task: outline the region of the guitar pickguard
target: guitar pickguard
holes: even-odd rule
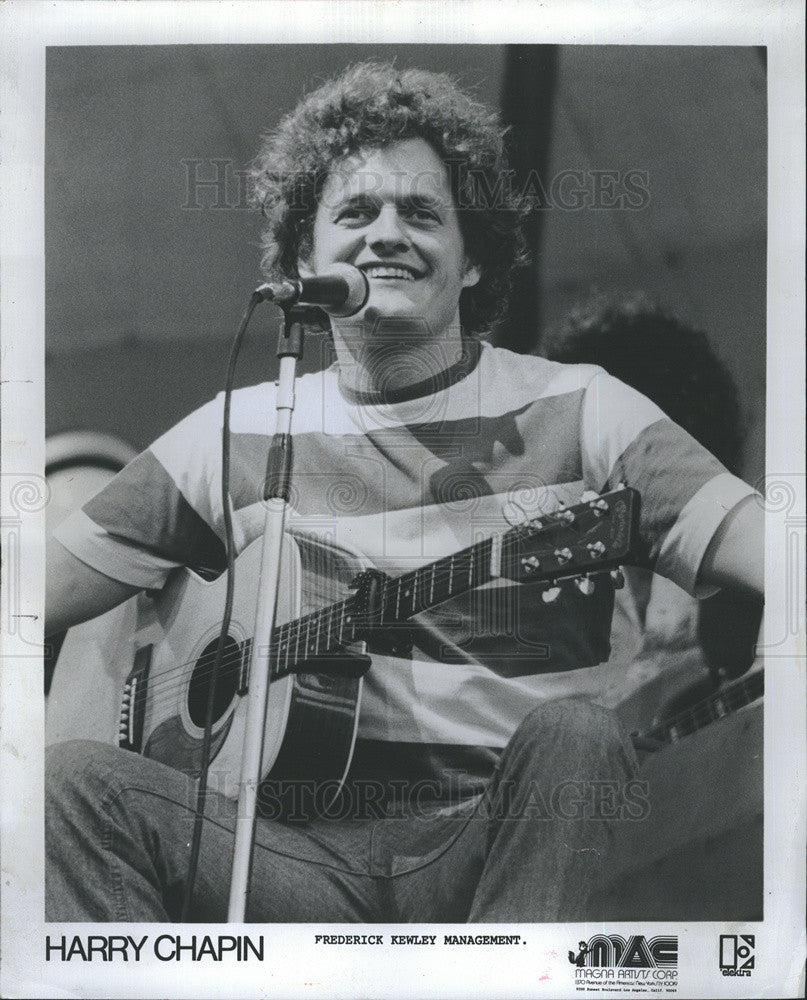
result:
[[[180,718],[175,716],[159,724],[152,732],[143,750],[144,755],[190,775],[195,778],[200,775],[202,759],[202,740],[188,733]],[[230,719],[212,736],[210,748],[210,759],[214,761],[230,732]]]

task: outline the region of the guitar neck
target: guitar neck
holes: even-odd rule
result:
[[[395,578],[386,579],[381,583],[379,597],[380,615],[373,623],[373,627],[394,625],[403,622],[419,613],[491,581],[497,569],[491,560],[497,545],[508,546],[500,539],[488,538],[463,550]],[[333,648],[346,645],[364,637],[369,624],[362,610],[359,598],[355,595],[275,628],[273,634],[273,677],[280,677],[293,671],[297,663],[323,655]]]
[[[551,585],[585,574],[599,574],[625,560],[632,548],[640,498],[634,490],[624,487],[600,497],[535,519],[392,579],[379,573],[374,576],[372,601],[360,590],[355,595],[275,628],[272,637],[272,671],[275,678],[293,672],[298,664],[323,656],[336,648],[366,638],[369,630],[399,624],[426,610],[498,578]]]

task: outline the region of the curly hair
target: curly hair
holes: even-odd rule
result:
[[[333,166],[361,149],[379,149],[409,138],[423,138],[446,165],[466,254],[482,273],[479,283],[461,293],[460,311],[463,328],[469,333],[484,333],[504,311],[516,268],[526,263],[526,245],[522,229],[525,203],[513,189],[504,147],[504,132],[495,113],[460,90],[448,76],[416,69],[399,70],[389,64],[371,62],[353,65],[311,93],[265,137],[251,170],[252,185],[269,224],[263,236],[263,269],[269,278],[297,273],[298,260],[310,253],[314,218],[323,186]]]
[[[638,294],[616,300],[600,294],[575,309],[544,340],[540,352],[549,359],[566,363],[589,363],[601,366],[612,375],[646,395],[735,474],[739,471],[744,436],[736,386],[729,372],[713,351],[705,333],[687,324],[643,294]]]

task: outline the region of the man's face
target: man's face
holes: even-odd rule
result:
[[[433,338],[441,334],[453,324],[459,325],[458,307],[461,290],[479,281],[479,271],[466,260],[456,209],[444,166],[431,146],[422,139],[407,139],[380,150],[367,150],[348,158],[332,171],[323,188],[314,222],[312,252],[308,261],[301,261],[301,273],[324,273],[335,262],[345,262],[360,268],[368,278],[370,289],[369,301],[357,318],[384,326],[397,326],[396,320]]]

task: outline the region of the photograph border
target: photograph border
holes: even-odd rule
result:
[[[677,934],[682,945],[676,991],[681,997],[799,996],[804,989],[805,811],[805,605],[803,556],[805,539],[804,400],[804,9],[802,3],[710,3],[709,8],[681,0],[620,2],[601,9],[593,3],[451,3],[438,9],[429,3],[356,0],[225,4],[160,2],[9,2],[0,5],[2,36],[2,164],[0,178],[0,334],[2,338],[2,540],[0,746],[0,947],[0,996],[164,997],[267,996],[576,996],[566,952],[596,929],[579,925],[524,925],[501,929],[521,936],[520,954],[471,946],[399,951],[385,947],[315,946],[313,925],[282,924],[257,930],[267,941],[266,965],[167,963],[45,963],[45,935],[76,934],[76,925],[43,925],[43,796],[44,710],[41,680],[45,508],[48,502],[44,442],[44,155],[45,51],[50,45],[397,42],[719,45],[765,45],[768,53],[768,248],[766,474],[760,499],[766,514],[766,615],[761,653],[770,664],[765,683],[765,920],[745,926],[705,923],[613,926],[614,933]],[[754,933],[757,974],[748,980],[721,979],[714,952],[720,934]],[[81,934],[158,936],[165,925],[81,925]],[[227,925],[172,927],[171,934],[227,934]],[[355,926],[322,925],[327,934],[356,934]],[[418,928],[371,927],[385,936]]]

